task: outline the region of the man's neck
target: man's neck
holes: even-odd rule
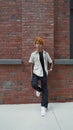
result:
[[[39,49],[35,50],[38,52],[42,52],[44,50],[42,49],[37,50]]]

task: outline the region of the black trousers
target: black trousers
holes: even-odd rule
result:
[[[43,93],[42,94],[41,106],[43,106],[47,108],[48,106],[48,93],[47,80],[47,76],[45,75],[42,77],[36,76],[38,75],[33,74],[32,79],[32,87],[36,90]],[[38,85],[38,82],[40,79],[41,83],[41,89]]]

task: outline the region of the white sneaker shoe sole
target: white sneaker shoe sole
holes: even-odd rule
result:
[[[37,91],[36,92],[36,96],[39,97],[40,97],[41,92]],[[38,86],[41,88],[41,86],[39,84]]]
[[[36,91],[36,96],[39,97],[40,97],[40,92],[38,91]]]
[[[46,114],[47,109],[45,107],[41,107],[41,116],[45,116]]]

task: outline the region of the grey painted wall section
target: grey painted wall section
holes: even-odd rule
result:
[[[73,59],[55,59],[54,62],[56,64],[61,64],[72,65],[73,63]]]
[[[15,64],[22,64],[22,59],[0,59],[0,64],[4,65]]]

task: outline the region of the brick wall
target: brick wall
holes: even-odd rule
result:
[[[56,65],[55,64],[54,69],[49,80],[50,84],[49,88],[50,92],[49,95],[50,101],[52,101],[57,102],[55,101],[60,102],[63,101],[61,102],[68,101],[73,101],[73,66],[65,65]]]
[[[21,58],[22,52],[22,45],[21,47],[22,43],[22,22],[21,24],[22,16],[22,4],[21,0],[0,0],[0,59],[4,58],[3,59],[7,58],[5,59],[9,58],[7,59],[12,58],[13,60],[13,58],[17,59],[15,58]]]
[[[69,0],[55,0],[55,41],[53,42],[55,42],[54,46],[55,48],[54,49],[55,59],[60,58],[61,59],[65,59],[70,57],[70,36],[69,38],[70,34],[69,33],[70,29],[69,31],[70,27],[69,25],[70,19],[69,21],[70,11]]]
[[[70,16],[70,2],[69,0],[65,0],[59,1],[61,0],[55,0],[55,27],[54,31],[55,29],[54,38],[55,38],[54,43],[54,59],[69,59],[70,57],[70,18],[69,20]],[[73,101],[73,95],[72,93],[73,89],[72,85],[73,85],[72,81],[73,69],[72,65],[67,65],[61,64],[63,65],[54,65],[54,69],[51,75],[50,80],[50,99],[53,101]]]
[[[28,62],[28,60],[29,56],[34,49],[34,48],[33,44],[36,36],[38,36],[43,37],[46,43],[45,48],[50,53],[53,58],[54,56],[54,4],[53,0],[49,0],[49,3],[48,0],[44,1],[46,0],[39,0],[41,1],[35,0],[36,1],[32,0],[22,0],[22,53],[23,53],[22,55],[24,62]]]
[[[12,103],[27,103],[40,102],[41,98],[36,98],[35,93],[31,86],[30,71],[30,67],[28,62],[31,52],[35,50],[33,45],[35,37],[38,36],[44,38],[45,42],[45,50],[49,52],[53,60],[56,59],[66,59],[70,57],[70,52],[69,47],[70,49],[69,26],[69,0],[21,0],[1,0],[0,3],[0,55],[0,59],[22,59],[23,63],[19,65],[0,65],[0,104],[7,103],[5,104]],[[72,84],[73,71],[72,66],[66,65],[58,65],[54,64],[54,68],[52,72],[48,75],[49,101],[51,102],[62,101],[71,101],[73,100],[72,87],[73,82]]]

